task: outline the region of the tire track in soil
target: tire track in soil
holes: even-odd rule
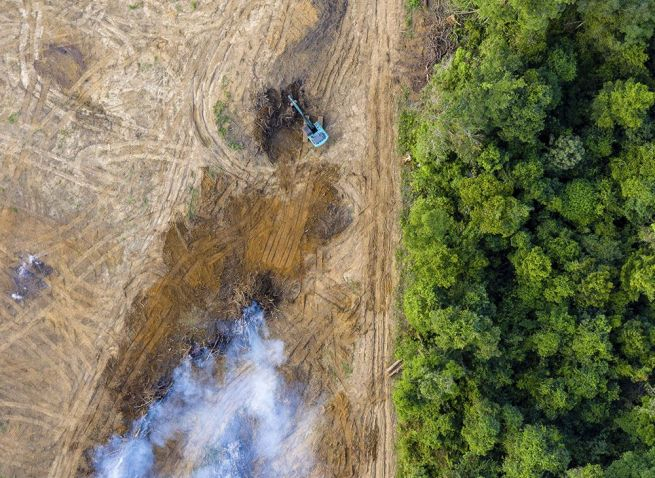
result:
[[[4,172],[0,173],[0,198],[13,209],[0,209],[0,264],[10,268],[19,253],[38,252],[57,270],[46,291],[26,304],[16,304],[3,296],[0,314],[3,353],[0,357],[0,408],[5,411],[0,428],[0,473],[10,476],[75,476],[89,446],[124,426],[120,395],[110,383],[132,383],[138,375],[120,375],[133,363],[148,364],[155,350],[168,344],[166,334],[152,335],[152,322],[132,323],[125,318],[137,297],[166,275],[168,266],[194,284],[212,272],[194,261],[168,265],[161,251],[171,219],[188,211],[191,189],[200,187],[202,165],[212,168],[224,182],[202,220],[226,221],[219,239],[189,253],[210,255],[211,267],[244,270],[241,278],[220,277],[231,288],[268,268],[275,269],[285,297],[270,328],[288,344],[289,363],[285,372],[306,384],[304,398],[323,405],[328,421],[317,432],[325,441],[316,445],[324,476],[393,476],[393,420],[384,370],[390,357],[391,327],[390,309],[396,227],[398,164],[393,155],[392,61],[402,14],[400,1],[324,2],[254,1],[200,2],[197,11],[176,11],[173,6],[148,1],[134,12],[115,2],[65,2],[57,6],[39,1],[8,5],[0,22],[17,35],[0,37],[7,55],[0,59],[3,80],[17,92],[0,98],[0,111],[21,111],[18,121],[2,130]],[[248,134],[253,121],[252,96],[266,87],[279,87],[303,77],[312,113],[324,112],[333,141],[319,152],[302,149],[283,182],[280,171],[249,143],[244,151],[231,151],[213,125],[212,106],[223,93],[220,78],[230,78],[231,111],[240,112],[236,122]],[[87,67],[68,90],[34,70],[33,63],[49,44],[80,43]],[[338,201],[352,210],[353,224],[330,240],[316,240],[307,226],[329,201]],[[333,189],[316,188],[324,167],[338,172],[328,176]],[[229,213],[240,200],[244,218],[230,224]],[[147,386],[133,389],[132,403],[142,403]],[[233,264],[236,247],[244,255],[250,241],[252,255]],[[225,301],[230,293],[218,290],[207,301]],[[249,204],[250,196],[272,202],[266,206]],[[181,300],[195,300],[183,282]],[[144,91],[142,98],[126,95],[137,87]],[[295,185],[286,193],[279,185],[290,180]],[[0,273],[0,286],[8,279]]]

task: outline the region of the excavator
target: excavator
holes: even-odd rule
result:
[[[287,95],[291,104],[299,114],[300,114],[304,121],[303,131],[314,147],[320,147],[328,140],[329,136],[322,126],[320,121],[312,122],[310,118],[303,112],[298,103],[291,95]]]

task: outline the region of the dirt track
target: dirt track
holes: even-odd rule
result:
[[[239,0],[184,2],[55,2],[28,2],[2,2],[0,78],[1,153],[0,185],[0,476],[68,477],[88,471],[89,449],[119,430],[156,391],[156,383],[188,347],[186,340],[205,340],[204,321],[239,305],[239,297],[256,293],[261,274],[270,273],[280,298],[270,329],[288,345],[288,374],[306,386],[304,397],[325,410],[315,446],[320,465],[316,476],[394,477],[393,418],[385,369],[391,362],[393,289],[399,203],[399,162],[394,153],[395,69],[403,14],[400,0],[323,1]],[[286,157],[272,163],[254,141],[256,95],[266,89],[282,87],[302,79],[311,113],[323,115],[332,140],[318,152],[290,138]],[[54,268],[45,289],[22,302],[11,300],[11,268],[27,253],[36,254]],[[215,102],[222,100],[232,121],[229,135],[219,135],[212,115]],[[336,229],[331,218],[345,215],[350,219]]]

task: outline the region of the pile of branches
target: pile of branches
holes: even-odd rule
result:
[[[423,25],[423,36],[425,43],[425,48],[423,52],[422,62],[424,66],[425,80],[427,82],[435,65],[452,54],[456,48],[458,43],[457,32],[456,28],[459,24],[457,19],[459,12],[452,11],[452,6],[449,1],[439,0],[435,2],[430,2],[426,0],[425,3],[424,14],[422,19]]]
[[[260,146],[265,152],[270,153],[271,139],[278,130],[291,127],[300,119],[288,101],[287,96],[291,95],[302,104],[303,92],[301,80],[297,80],[281,90],[270,88],[260,93],[255,99],[254,103],[256,112],[255,117],[255,138]]]
[[[426,70],[431,70],[434,65],[446,57],[453,53],[457,45],[457,37],[455,28],[459,23],[448,2],[444,1],[439,1],[430,5],[429,12],[426,19],[426,41],[427,45],[426,66]]]

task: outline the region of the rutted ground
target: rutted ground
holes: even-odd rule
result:
[[[393,153],[394,88],[392,83],[402,11],[399,0],[381,2],[202,1],[173,3],[31,2],[3,4],[0,81],[0,142],[2,146],[0,233],[0,304],[0,474],[7,476],[73,476],[88,469],[88,449],[123,427],[157,392],[158,382],[194,342],[212,336],[203,325],[237,307],[247,294],[270,297],[272,289],[279,295],[271,332],[286,342],[290,359],[286,372],[305,385],[304,398],[323,405],[326,418],[317,434],[318,472],[325,476],[393,476],[393,418],[385,369],[391,360],[394,249],[397,241],[398,162]],[[312,114],[323,114],[332,139],[326,148],[313,152],[290,137],[288,156],[272,163],[255,141],[257,95],[266,89],[283,87],[301,78]],[[55,270],[45,280],[49,287],[21,303],[11,299],[11,269],[27,253],[36,254]],[[216,131],[212,107],[218,100],[225,102],[232,138]]]

